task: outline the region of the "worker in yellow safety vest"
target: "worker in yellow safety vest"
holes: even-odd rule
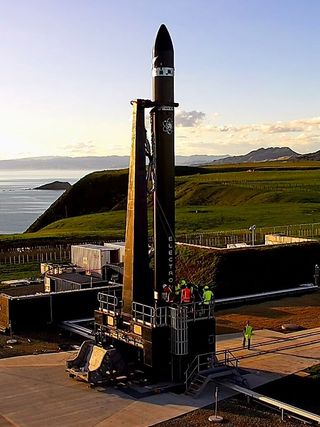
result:
[[[206,285],[205,287],[204,285],[203,298],[203,304],[209,305],[213,300],[213,292],[208,288],[210,287]]]
[[[248,350],[250,349],[251,339],[251,338],[253,334],[253,328],[250,324],[249,321],[249,319],[244,327],[243,332],[243,348],[245,348],[246,344],[246,340],[248,344]]]

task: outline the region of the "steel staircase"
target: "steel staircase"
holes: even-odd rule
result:
[[[205,387],[207,383],[208,377],[199,373],[200,374],[196,374],[192,380],[188,388],[185,393],[185,394],[195,397],[199,394],[201,393],[201,392]]]
[[[185,394],[195,398],[200,395],[203,390],[205,389],[209,382],[216,380],[222,380],[227,377],[229,381],[235,384],[243,386],[247,386],[247,382],[245,378],[243,378],[238,368],[238,360],[229,351],[225,351],[223,360],[219,359],[214,355],[209,353],[198,355],[189,366],[185,373],[186,378],[185,382],[186,388]]]

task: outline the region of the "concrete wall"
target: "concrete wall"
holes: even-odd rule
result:
[[[269,245],[286,244],[299,243],[304,242],[313,241],[313,239],[303,238],[294,237],[282,235],[265,234],[265,245]]]
[[[99,305],[97,297],[98,293],[106,290],[106,287],[102,286],[101,287],[79,290],[60,292],[35,294],[10,297],[10,295],[0,294],[0,330],[8,329],[11,322],[13,332],[17,333],[18,331],[40,329],[46,328],[49,323],[58,323],[63,320],[71,320],[83,318],[90,318],[94,316],[94,311]]]

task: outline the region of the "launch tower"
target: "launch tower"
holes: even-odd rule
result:
[[[157,35],[153,51],[153,66],[152,71],[153,93],[152,100],[138,99],[132,102],[132,140],[128,190],[124,274],[123,285],[111,286],[107,292],[99,294],[100,307],[95,312],[95,328],[98,342],[105,346],[112,344],[126,355],[131,362],[137,362],[157,380],[170,380],[176,382],[183,382],[188,374],[188,368],[202,355],[209,364],[214,359],[215,347],[215,324],[213,303],[192,302],[185,304],[166,300],[163,290],[164,284],[175,292],[175,208],[174,185],[174,108],[178,105],[174,101],[174,51],[170,35],[165,25],[161,25]],[[148,192],[153,196],[153,230],[151,249],[149,244],[148,227]],[[147,139],[145,125],[145,109],[150,109],[151,133],[150,144]],[[154,268],[150,267],[151,260]]]

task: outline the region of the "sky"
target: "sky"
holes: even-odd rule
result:
[[[151,97],[151,54],[156,33],[162,22],[167,25],[175,47],[175,99],[180,105],[176,112],[176,153],[180,155],[203,154],[217,155],[242,154],[261,147],[288,146],[300,153],[320,150],[320,0],[163,0],[159,2],[147,0],[0,0],[0,159],[42,156],[128,155],[130,151],[131,113],[130,99]]]

